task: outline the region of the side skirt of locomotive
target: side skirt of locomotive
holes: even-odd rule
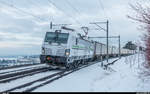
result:
[[[77,66],[88,64],[88,62],[93,61],[93,58],[87,58],[87,56],[77,57],[78,56],[74,57],[68,58],[67,57],[59,56],[43,55],[40,55],[40,62],[42,63],[46,63],[47,64],[51,67],[56,68],[64,68],[71,69],[79,67]],[[87,59],[84,59],[85,58]]]

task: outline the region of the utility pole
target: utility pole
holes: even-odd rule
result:
[[[119,60],[121,57],[121,48],[120,39],[120,35],[118,36],[119,44]]]
[[[106,56],[107,62],[108,64],[109,54],[109,38],[108,40],[109,34],[109,21],[108,20],[105,22],[97,22],[91,23],[89,24],[94,24],[100,28],[101,30],[106,31],[106,42],[107,48],[107,52]],[[101,27],[100,24],[106,24],[106,28]]]
[[[106,31],[107,43],[107,57],[106,55],[107,59],[107,63],[108,63],[109,55],[109,42],[108,38],[109,34],[108,36],[109,26],[109,21],[107,19],[107,27]]]

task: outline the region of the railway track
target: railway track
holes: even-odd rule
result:
[[[23,89],[27,89],[27,88],[36,83],[38,83],[44,81],[48,79],[52,79],[53,77],[57,77],[57,76],[62,74],[66,72],[64,71],[60,71],[62,72],[55,73],[51,75],[49,75],[45,77],[35,80],[31,82],[26,83],[18,86],[5,91],[2,92],[12,92],[17,91],[17,92]],[[32,88],[33,88],[33,87],[32,86]],[[23,90],[23,91],[24,91],[25,90]]]
[[[1,75],[0,76],[0,83],[4,83],[8,82],[21,78],[28,76],[29,76],[39,73],[48,71],[53,70],[54,70],[54,69],[47,67],[35,67],[37,68],[33,69],[17,72],[12,73]]]
[[[18,68],[24,67],[37,65],[41,65],[41,63],[37,63],[39,64],[30,64],[20,65],[12,66],[8,67],[0,68],[0,70],[5,70],[9,69]]]
[[[12,88],[8,89],[4,91],[1,92],[31,92],[38,88],[50,83],[51,83],[56,80],[58,80],[58,79],[68,75],[83,68],[84,68],[97,63],[101,61],[96,61],[92,63],[90,63],[87,65],[80,66],[80,67],[73,70],[63,70],[59,72],[48,75],[38,79],[34,80],[30,82],[25,83],[20,85],[15,86]],[[116,60],[112,61],[114,62],[118,61]],[[45,69],[45,71],[49,71],[47,70]],[[25,74],[24,77],[26,76]],[[50,68],[49,70],[51,70]],[[44,73],[44,70],[43,71]],[[32,73],[31,74],[32,76]]]
[[[38,85],[32,87],[23,91],[24,92],[31,92],[36,89],[50,83],[56,80],[58,80],[58,79],[68,75],[79,70],[84,68],[95,64],[101,61],[97,61],[94,63],[83,66],[80,67],[76,69],[68,71],[64,71],[61,75],[60,73],[59,76],[57,76],[42,83]],[[120,59],[117,59],[112,62],[113,63],[115,62]]]
[[[35,67],[31,66],[33,67],[29,67],[25,68],[27,67],[23,68],[22,68],[14,70],[9,70],[1,72],[0,73],[0,77],[2,75],[14,73],[18,72],[25,71],[38,68],[42,67],[44,66],[33,66]]]
[[[65,70],[64,70],[60,72],[50,75],[47,76],[33,81],[23,84],[7,90],[3,91],[4,92],[13,92],[17,91],[18,92],[23,92],[21,91],[26,92],[31,92],[36,89],[52,82],[58,79],[68,75],[83,68],[90,66],[99,62],[101,61],[95,61],[94,63],[82,66],[73,70],[67,70],[69,71]]]

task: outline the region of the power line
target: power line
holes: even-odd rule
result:
[[[101,5],[102,8],[105,16],[106,16],[107,19],[111,20],[113,18],[108,15],[107,14],[105,9],[107,8],[104,8],[104,3],[103,5],[102,0],[98,0],[100,5]],[[117,31],[113,28],[111,28],[112,31]],[[107,12],[111,13],[111,11],[107,10]]]
[[[34,0],[27,0],[27,1],[38,8],[42,11],[43,9],[39,4],[41,3],[39,2],[41,1],[37,0],[34,2]]]
[[[67,16],[71,18],[72,18],[72,21],[73,19],[76,23],[80,24],[81,23],[70,15],[66,13],[65,13],[63,9],[58,7],[57,6],[55,3],[50,0],[47,1],[54,6],[61,11]]]
[[[106,14],[104,6],[101,0],[98,0],[99,3],[102,9],[104,14],[106,17],[107,18],[108,18],[107,14]]]
[[[41,1],[37,0],[34,2],[34,0],[33,1],[31,0],[27,0],[34,5],[35,6],[36,6],[42,10],[44,9],[40,6],[42,5],[38,5],[41,3],[39,2]],[[53,17],[49,17],[52,19],[53,19]]]
[[[11,5],[3,1],[0,1],[0,3],[10,7],[15,9],[23,13],[31,16],[36,18],[40,20],[44,20],[43,19],[30,13],[18,8],[13,5]]]
[[[81,14],[78,9],[73,6],[69,1],[70,0],[66,0],[67,4],[76,12],[79,14],[77,15],[81,15]],[[78,16],[76,16],[77,18],[78,20]]]
[[[72,7],[72,9],[74,9],[80,16],[80,11],[79,13],[78,9],[75,8],[69,1],[70,0],[65,0],[70,7]]]
[[[36,6],[41,9],[41,7],[38,3],[33,2],[35,1],[30,0],[27,1],[31,3],[35,6]],[[37,0],[36,0],[36,2],[39,1]]]

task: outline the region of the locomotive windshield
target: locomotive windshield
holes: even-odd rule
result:
[[[45,42],[54,43],[67,43],[68,38],[69,34],[67,33],[60,33],[52,32],[48,32],[46,33]]]

